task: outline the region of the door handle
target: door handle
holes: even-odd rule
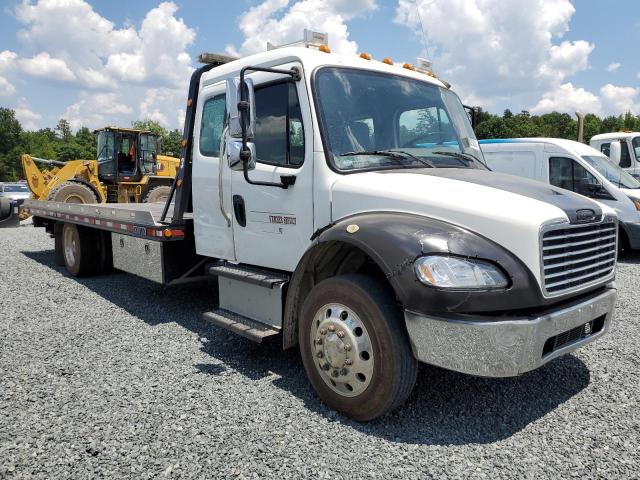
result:
[[[245,203],[243,197],[239,195],[233,195],[233,207],[236,220],[238,224],[242,227],[246,227],[246,216]]]

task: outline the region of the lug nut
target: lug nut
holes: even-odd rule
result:
[[[323,356],[324,356],[322,351],[318,352],[317,353],[317,357],[319,358],[323,358]]]
[[[349,366],[353,364],[353,360],[349,359],[346,359],[345,361],[345,365],[349,365]]]
[[[352,348],[353,347],[349,344],[345,344],[344,346],[344,350],[346,351],[350,351]]]
[[[323,370],[328,371],[330,369],[330,365],[327,363],[322,366]]]
[[[332,373],[332,377],[336,378],[337,377],[339,376],[339,371],[337,370],[333,370]]]
[[[315,342],[318,345],[322,345],[323,341],[322,343],[322,338],[318,337]]]
[[[334,332],[336,328],[334,325],[330,325],[328,328],[328,329],[330,332]]]
[[[339,338],[343,338],[345,336],[345,332],[343,331],[339,331],[338,330],[337,335]]]
[[[325,334],[326,336],[326,329],[321,329],[319,333],[324,336]]]

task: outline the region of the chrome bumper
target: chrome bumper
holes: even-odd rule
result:
[[[609,329],[617,293],[612,283],[605,291],[586,299],[548,311],[536,317],[488,318],[464,316],[436,317],[405,311],[405,319],[414,355],[420,361],[452,370],[474,375],[492,377],[504,377],[515,376],[537,368],[551,360],[581,347],[600,337]],[[558,348],[549,350],[549,342],[554,343],[553,337],[559,336],[573,330],[572,339]],[[591,329],[600,329],[588,335],[577,328],[591,322]],[[558,338],[565,339],[566,335]]]

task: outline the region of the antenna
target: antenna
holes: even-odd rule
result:
[[[432,58],[429,52],[426,33],[422,19],[419,7],[418,2],[417,0],[414,0],[414,4],[416,8],[416,12],[419,20],[422,34],[423,47],[427,56],[429,61],[432,63]]]

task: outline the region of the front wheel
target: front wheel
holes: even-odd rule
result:
[[[380,416],[402,404],[413,390],[417,373],[417,363],[412,354],[407,334],[403,325],[401,312],[388,286],[374,278],[356,274],[334,277],[321,282],[312,289],[303,306],[299,322],[299,341],[302,358],[309,379],[322,400],[332,408],[358,421],[368,421]]]

